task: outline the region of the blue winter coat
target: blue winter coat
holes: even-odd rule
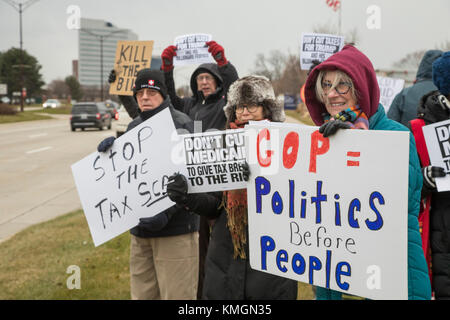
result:
[[[420,164],[418,159],[414,137],[410,133],[409,164],[408,206],[408,299],[412,300],[419,299],[431,300],[431,286],[426,261],[423,254],[421,237],[419,229],[418,217],[420,206],[420,199],[422,184],[422,176]],[[377,111],[373,116],[369,118],[369,130],[377,130],[410,131],[405,126],[393,120],[387,118],[384,108],[380,103]],[[317,300],[341,299],[341,293],[336,291],[318,287],[316,294]]]

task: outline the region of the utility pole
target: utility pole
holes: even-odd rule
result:
[[[22,113],[24,110],[24,74],[23,70],[24,64],[23,39],[22,16],[23,11],[33,4],[39,0],[29,0],[23,3],[21,3],[11,0],[3,0],[7,3],[12,6],[15,10],[19,12],[20,32],[20,52],[21,50],[20,57],[20,80],[21,102],[21,107],[20,109]]]

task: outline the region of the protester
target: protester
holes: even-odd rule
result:
[[[315,124],[320,126],[319,132],[326,136],[332,136],[340,129],[349,128],[367,130],[383,130],[406,131],[407,128],[386,117],[383,106],[379,104],[380,93],[375,72],[369,59],[353,46],[347,45],[341,50],[313,69],[307,79],[305,91],[306,105]],[[425,258],[421,246],[418,218],[422,180],[420,166],[414,141],[412,134],[410,140],[408,200],[408,295],[409,299],[431,299],[431,291]],[[317,288],[317,299],[341,299],[341,293],[323,288]]]
[[[410,122],[410,127],[416,141],[417,149],[423,172],[422,205],[419,219],[421,223],[423,248],[429,267],[435,299],[450,299],[450,192],[437,192],[435,177],[447,176],[444,168],[430,165],[430,160],[422,130],[423,126],[450,119],[450,51],[445,53],[432,64],[432,79],[438,89],[423,96],[417,109],[418,117]]]
[[[246,189],[234,190],[224,192],[222,197],[209,194],[187,194],[187,185],[186,178],[180,174],[172,176],[166,190],[170,199],[203,216],[217,219],[213,227],[205,264],[205,276],[203,290],[203,299],[239,299],[297,299],[297,282],[252,269],[249,263],[248,232],[247,223],[247,200]],[[266,119],[270,121],[281,122],[285,119],[283,108],[276,100],[273,89],[267,78],[256,76],[249,76],[236,81],[230,88],[228,95],[228,101],[224,109],[227,120],[226,128],[231,129],[241,128],[251,120],[261,120]],[[248,180],[248,165],[244,165],[246,174]]]
[[[408,126],[409,121],[415,119],[417,115],[417,108],[420,98],[425,94],[437,89],[436,88],[432,80],[432,64],[443,52],[439,50],[428,50],[425,54],[420,63],[416,76],[415,82],[411,87],[405,88],[397,94],[392,103],[387,114],[388,118],[401,123],[406,126]]]
[[[130,269],[131,295],[132,299],[196,299],[198,276],[198,240],[199,220],[198,216],[180,207],[174,206],[150,218],[141,218],[139,224],[131,230]],[[133,90],[134,96],[140,109],[140,115],[129,124],[127,132],[165,109],[169,109],[176,128],[184,133],[193,132],[193,124],[191,119],[186,115],[174,109],[167,95],[167,90],[162,72],[158,70],[144,69],[138,72]],[[98,152],[105,152],[113,145],[115,138],[109,137],[102,141],[98,147]],[[159,151],[155,150],[155,155]]]
[[[191,119],[195,121],[195,128],[196,132],[204,132],[211,129],[223,130],[226,120],[223,109],[226,103],[226,95],[229,87],[238,77],[236,69],[226,58],[223,47],[214,41],[210,41],[205,44],[210,48],[208,50],[216,61],[216,64],[212,63],[201,64],[193,73],[190,80],[190,85],[193,96],[181,98],[177,96],[175,88],[173,73],[174,68],[173,63],[173,59],[176,54],[176,47],[172,45],[167,47],[162,53],[161,57],[162,61],[162,66],[161,68],[164,72],[169,95],[175,108],[187,114]],[[207,251],[212,221],[208,221],[205,217],[201,217],[200,222],[199,250],[200,254],[198,297],[200,300],[204,271],[204,261]]]
[[[133,119],[139,116],[140,110],[140,109],[136,101],[133,96],[122,95],[118,95],[120,101],[126,110],[129,116]],[[108,83],[112,83],[116,81],[116,73],[114,69],[112,69],[108,77]]]

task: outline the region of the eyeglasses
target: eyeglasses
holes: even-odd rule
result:
[[[348,82],[340,82],[335,86],[334,90],[335,89],[337,93],[342,95],[348,93],[351,88],[352,88],[352,84]],[[332,83],[328,82],[322,82],[322,87],[324,94],[329,94],[330,90],[332,87]]]
[[[244,112],[244,108],[246,108],[247,109],[249,113],[255,113],[259,106],[257,105],[249,105],[251,106],[245,105],[240,105],[235,108],[236,113],[240,114]]]
[[[158,92],[159,91],[151,89],[145,88],[140,90],[136,93],[136,97],[141,98],[144,94],[144,92],[148,93],[146,94],[150,96],[155,96]]]
[[[196,80],[199,82],[205,81],[204,80],[208,82],[212,82],[214,80],[213,76],[209,75],[200,75],[196,77]]]

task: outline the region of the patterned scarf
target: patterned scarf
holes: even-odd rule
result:
[[[227,213],[227,226],[230,232],[232,239],[234,250],[234,258],[240,257],[242,259],[246,259],[246,254],[245,250],[247,241],[247,227],[248,223],[247,208],[247,189],[238,189],[236,190],[232,190],[224,191],[222,205],[224,206]],[[243,128],[246,123],[240,123],[237,121],[229,123],[229,128],[234,129]]]
[[[350,125],[352,129],[360,129],[369,130],[369,125],[368,118],[358,105],[346,109],[340,112],[332,117],[327,113],[322,114],[323,118],[325,122],[331,121],[338,120],[344,121]]]

